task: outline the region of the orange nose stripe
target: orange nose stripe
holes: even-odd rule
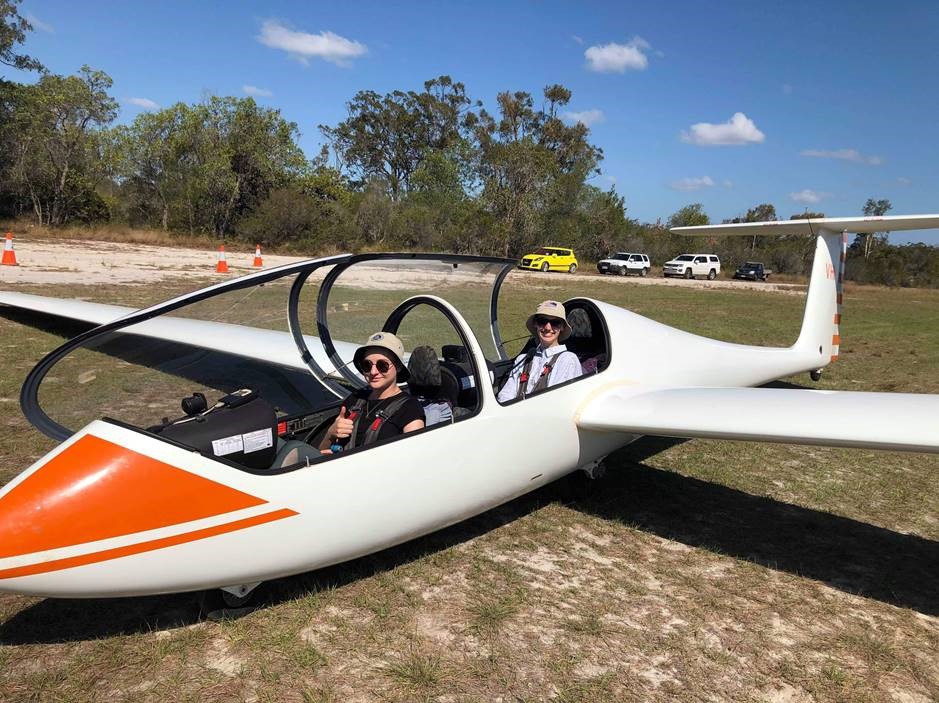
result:
[[[0,559],[105,539],[168,526],[264,504],[264,500],[180,469],[94,436],[86,435],[37,470],[0,499]]]

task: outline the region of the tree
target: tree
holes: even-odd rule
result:
[[[113,83],[107,74],[83,66],[77,76],[44,75],[35,86],[21,86],[19,103],[11,124],[11,166],[10,173],[13,190],[29,201],[39,223],[56,226],[83,216],[82,205],[91,202],[94,191],[107,169],[97,128],[104,127],[116,118],[117,102],[106,93]]]
[[[876,233],[858,234],[852,246],[862,249],[864,259],[869,259],[873,248],[877,245],[882,244],[886,242],[886,233],[878,232]],[[884,199],[876,200],[870,197],[866,202],[863,208],[863,214],[868,217],[878,216],[882,216],[892,209],[892,205],[888,199]]]
[[[540,112],[535,110],[531,96],[524,92],[502,92],[497,97],[500,112],[498,121],[482,109],[470,122],[475,146],[479,153],[479,170],[482,187],[480,198],[484,208],[494,216],[498,224],[493,233],[492,248],[505,256],[515,256],[536,243],[544,231],[556,232],[576,218],[578,204],[588,197],[586,179],[599,172],[602,151],[587,141],[588,129],[580,123],[568,126],[555,116],[558,107],[566,105],[571,92],[557,84],[544,88],[545,106]]]
[[[676,227],[697,226],[709,225],[710,221],[708,216],[703,210],[703,205],[700,203],[693,203],[683,207],[671,215],[666,223],[669,229]]]
[[[733,218],[732,223],[747,222],[745,223],[776,221],[778,219],[774,205],[767,203],[763,203],[748,210],[746,214],[743,218]],[[751,240],[751,252],[756,250],[757,243],[757,235],[754,235]]]
[[[0,0],[0,63],[13,68],[26,71],[45,71],[43,65],[37,60],[27,55],[14,53],[14,46],[25,42],[26,32],[31,31],[32,27],[29,22],[18,14],[17,6],[21,0]]]
[[[160,212],[160,224],[166,229],[174,225],[188,228],[190,232],[208,231],[220,236],[235,229],[235,222],[257,208],[274,189],[283,188],[307,172],[307,162],[296,142],[297,128],[295,123],[285,121],[277,110],[259,107],[252,98],[212,97],[207,102],[191,106],[181,103],[157,112],[141,114],[127,129],[118,130],[122,159],[122,175],[128,194],[135,202],[135,210],[147,218],[154,211]]]
[[[803,236],[785,237],[779,238],[783,242],[795,242],[795,249],[791,249],[789,244],[784,244],[780,246],[790,250],[789,252],[783,252],[776,256],[780,258],[789,253],[792,261],[798,257],[800,264],[797,271],[794,266],[792,273],[810,273],[816,247],[816,238],[811,234]],[[789,220],[816,220],[825,218],[825,214],[820,212],[811,212],[806,209],[804,212],[791,215]],[[787,265],[774,262],[775,269],[780,272],[787,272]]]
[[[423,93],[396,91],[383,96],[373,91],[359,91],[347,105],[349,116],[335,127],[320,125],[320,130],[331,146],[339,161],[340,172],[348,168],[359,183],[385,181],[392,200],[399,201],[410,188],[412,176],[429,154],[450,149],[461,137],[465,113],[471,104],[462,83],[454,82],[448,75],[425,81]]]

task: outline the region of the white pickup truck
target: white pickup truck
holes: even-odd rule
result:
[[[633,273],[643,277],[646,276],[651,268],[651,264],[648,256],[644,254],[640,254],[625,252],[618,252],[605,259],[598,262],[597,267],[599,273],[604,274],[616,274],[624,276],[630,273]]]
[[[705,276],[712,281],[720,272],[720,259],[714,254],[683,254],[663,264],[663,276],[667,277],[674,276],[683,277],[689,279],[699,276]]]

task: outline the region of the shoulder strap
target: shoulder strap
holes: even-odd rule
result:
[[[520,375],[516,397],[516,399],[525,397],[527,390],[527,383],[529,378],[533,357],[538,347],[534,347],[526,353]]]
[[[365,433],[362,443],[362,445],[367,445],[375,442],[382,426],[387,419],[395,414],[410,398],[409,394],[402,392],[397,395],[388,403],[376,413],[374,418]]]
[[[356,397],[355,401],[348,407],[346,408],[348,415],[353,421],[353,425],[351,434],[345,448],[348,450],[356,447],[356,440],[358,429],[366,407],[366,399],[363,397]]]
[[[539,392],[547,388],[549,377],[556,362],[562,354],[561,353],[553,355],[545,364],[540,376],[532,392],[533,393]]]

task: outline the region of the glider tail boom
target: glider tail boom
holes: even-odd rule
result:
[[[829,218],[713,225],[671,228],[672,232],[683,235],[728,236],[815,236],[816,245],[802,326],[799,337],[792,348],[810,363],[817,363],[818,370],[838,358],[841,341],[840,329],[842,310],[845,260],[849,233],[867,234],[882,232],[939,228],[939,214],[923,215]]]

